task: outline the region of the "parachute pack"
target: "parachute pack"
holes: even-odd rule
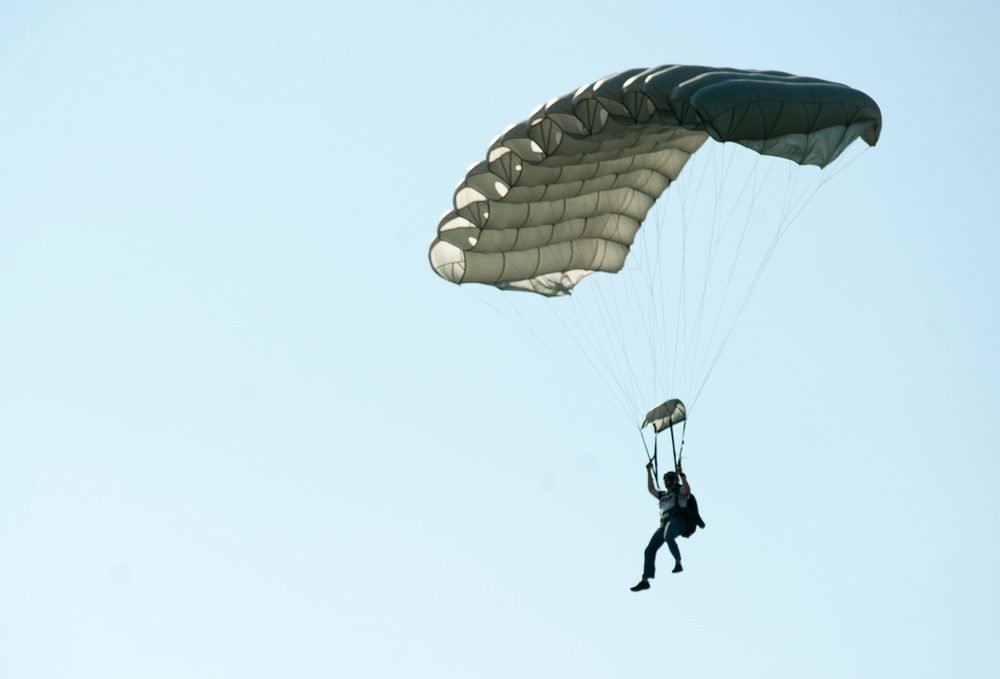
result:
[[[678,506],[674,509],[681,521],[681,537],[689,538],[699,528],[705,529],[705,524],[700,515],[697,501],[693,493],[688,499],[686,508]]]

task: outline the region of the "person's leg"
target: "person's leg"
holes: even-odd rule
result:
[[[675,560],[674,573],[682,571],[680,551],[676,539],[680,536],[681,530],[681,522],[679,517],[673,516],[663,531],[663,541],[665,541],[671,554]]]
[[[643,581],[655,577],[655,557],[658,550],[664,543],[664,531],[662,527],[655,531],[649,542],[644,554],[644,558]]]

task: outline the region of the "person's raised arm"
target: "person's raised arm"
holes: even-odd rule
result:
[[[655,486],[652,470],[653,464],[651,460],[646,466],[647,476],[647,485],[649,493],[655,497],[659,499],[659,494]]]
[[[686,500],[691,496],[691,488],[686,477],[679,464],[677,467],[677,471],[682,483],[680,490],[680,498]]]

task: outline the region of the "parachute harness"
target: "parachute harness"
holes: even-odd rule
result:
[[[682,425],[682,429],[681,440],[679,448],[676,446],[674,436],[673,426],[670,427],[672,448],[674,453],[674,463],[675,469],[678,469],[681,465],[686,429],[686,418]]]
[[[645,450],[648,460],[652,466],[652,473],[655,486],[659,491],[657,460],[657,440],[654,433],[654,447],[652,455],[650,454],[646,440],[642,433],[642,429],[640,426],[639,431]]]
[[[655,487],[659,490],[660,488],[658,480],[659,476],[658,469],[658,435],[654,433],[654,447],[651,455],[648,446],[640,428],[640,433],[648,460],[652,465],[652,470]],[[684,420],[682,426],[682,431],[680,445],[679,447],[677,446],[672,424],[668,429],[670,430],[674,467],[675,471],[681,464],[686,431],[686,420]]]

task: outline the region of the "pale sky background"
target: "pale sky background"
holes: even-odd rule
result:
[[[1000,510],[996,506],[1000,231],[995,209],[1000,6],[992,2],[629,2],[385,3],[6,1],[0,9],[0,676],[7,678],[539,677],[988,677],[1000,663]],[[552,97],[624,68],[669,63],[775,69],[847,83],[875,97],[885,117],[881,141],[822,189],[774,255],[688,426],[686,467],[709,527],[682,543],[686,571],[672,576],[665,550],[651,591],[632,594],[657,508],[645,491],[645,455],[632,427],[548,350],[476,297],[432,274],[426,251],[456,183],[498,132]]]

